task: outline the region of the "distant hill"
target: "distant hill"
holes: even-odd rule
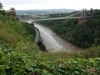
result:
[[[51,14],[64,13],[69,13],[75,11],[71,9],[45,9],[43,10],[17,10],[17,15],[23,15],[21,14],[28,15],[40,15],[41,14],[42,15],[47,14]]]

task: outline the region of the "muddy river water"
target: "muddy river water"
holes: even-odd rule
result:
[[[42,38],[43,42],[44,46],[45,45],[48,52],[52,52],[65,51],[70,52],[80,50],[80,49],[67,41],[66,41],[59,37],[51,30],[50,29],[43,26],[39,24],[35,23],[34,22],[34,26],[39,30],[41,38]]]

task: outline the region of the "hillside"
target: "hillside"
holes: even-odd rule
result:
[[[43,52],[39,51],[37,44],[36,45],[33,41],[35,36],[35,32],[34,25],[32,24],[25,23],[21,23],[21,22],[16,20],[13,16],[8,13],[7,14],[4,10],[0,10],[0,75],[99,75],[100,73],[100,47],[95,47],[87,51],[78,53],[65,53],[67,52],[51,53]],[[98,51],[98,53],[95,53],[95,51]]]
[[[31,62],[30,60],[34,58],[35,58],[35,54],[39,49],[37,45],[38,44],[33,43],[35,36],[35,29],[33,24],[24,23],[20,23],[22,22],[16,20],[16,18],[15,18],[11,15],[10,14],[5,12],[4,10],[0,10],[0,66],[1,64],[0,69],[0,75],[9,75],[18,74],[16,75],[20,74],[23,75],[25,70],[26,65],[27,66],[30,67],[30,63],[32,63],[33,59]],[[29,72],[25,73],[26,74]]]
[[[87,21],[89,22],[86,22],[86,23],[82,25],[78,25],[78,20],[76,19],[63,20],[49,21],[41,21],[40,23],[44,25],[45,26],[49,27],[50,28],[58,35],[66,40],[70,41],[71,42],[77,46],[83,48],[89,48],[93,46],[94,45],[98,46],[99,44],[100,46],[100,12],[99,14],[100,10],[92,10],[92,9],[88,12],[90,12],[92,17]],[[54,16],[58,16],[56,15],[50,15],[51,17]],[[63,14],[58,14],[61,15]]]
[[[5,14],[3,15],[0,14],[0,43],[6,45],[8,47],[14,48],[17,49],[24,50],[28,51],[29,46],[32,47],[32,44],[34,47],[35,43],[34,45],[33,42],[34,36],[35,38],[35,33],[34,26],[27,23],[25,23],[25,24],[20,22],[15,19],[10,15]]]

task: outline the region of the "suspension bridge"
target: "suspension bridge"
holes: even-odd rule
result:
[[[43,21],[52,20],[57,20],[70,19],[78,19],[78,24],[80,25],[88,21],[86,20],[92,16],[87,16],[86,13],[86,9],[83,9],[83,10],[76,13],[72,14],[68,16],[62,17],[49,18],[42,19],[44,18],[40,19],[33,19],[29,21],[34,22]],[[81,15],[76,17],[77,14],[79,14]],[[25,21],[27,20],[23,21],[23,22],[27,22]]]
[[[87,18],[91,16],[86,16],[86,9],[82,9],[84,10],[78,12],[74,14],[72,14],[68,16],[62,17],[51,18],[43,19],[36,19],[33,21],[42,21],[49,20],[53,20],[66,19],[74,19],[83,18]],[[81,13],[81,16],[77,17],[73,17],[78,14]]]

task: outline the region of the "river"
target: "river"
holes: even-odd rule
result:
[[[51,30],[50,29],[43,26],[39,24],[35,23],[34,22],[34,26],[39,30],[41,38],[42,38],[43,42],[44,46],[45,45],[48,52],[54,52],[65,51],[70,52],[80,50],[80,49],[67,41],[66,41],[59,37]]]

